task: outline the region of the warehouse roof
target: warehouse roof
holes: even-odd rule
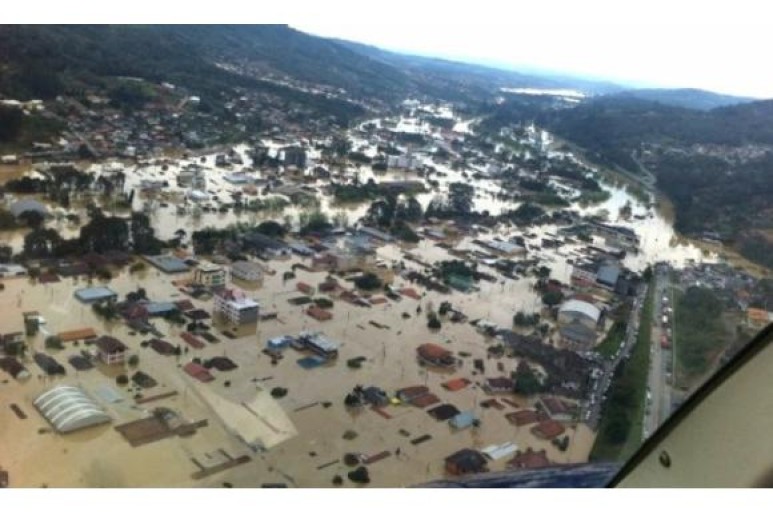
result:
[[[108,422],[111,420],[110,416],[79,388],[71,386],[59,385],[45,392],[36,398],[33,403],[41,413],[58,432],[64,433]]]
[[[561,306],[559,311],[560,313],[571,312],[579,313],[588,317],[594,321],[598,321],[601,313],[597,307],[587,302],[573,299],[567,301]]]

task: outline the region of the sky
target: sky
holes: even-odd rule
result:
[[[313,34],[351,40],[403,52],[492,65],[526,71],[543,70],[602,79],[643,87],[694,87],[723,93],[773,99],[773,67],[767,65],[769,52],[773,47],[773,14],[758,5],[751,10],[741,2],[683,4],[675,1],[630,0],[613,3],[581,0],[572,3],[543,0],[527,3],[479,0],[465,1],[466,9],[446,10],[439,4],[411,6],[414,2],[392,2],[395,12],[381,13],[378,8],[358,9],[348,18],[322,16],[290,25]]]
[[[769,65],[773,39],[773,7],[762,0],[362,0],[286,0],[255,2],[220,0],[203,9],[194,4],[160,3],[156,0],[135,0],[116,9],[112,2],[84,2],[83,9],[76,9],[72,2],[41,0],[27,3],[14,2],[4,8],[3,23],[284,23],[313,34],[351,40],[403,52],[499,66],[524,71],[540,70],[609,80],[628,85],[659,87],[695,87],[723,93],[773,99],[773,67]]]

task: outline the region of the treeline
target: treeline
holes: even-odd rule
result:
[[[483,125],[490,131],[515,123],[534,121],[582,147],[590,159],[608,167],[640,174],[642,164],[656,175],[658,187],[673,201],[676,212],[675,227],[682,233],[699,236],[706,231],[719,233],[724,242],[737,248],[748,259],[770,267],[772,242],[755,229],[771,229],[770,199],[773,195],[773,153],[750,154],[741,149],[746,145],[773,145],[773,101],[760,101],[703,111],[681,108],[629,97],[603,97],[569,109],[556,109],[546,100],[511,100],[495,108]],[[697,149],[699,145],[720,145],[727,149],[726,155],[716,152],[709,154]],[[557,173],[573,180],[582,180],[573,170],[564,168]],[[593,190],[595,185],[584,181],[583,187]]]
[[[718,351],[731,342],[723,324],[722,315],[724,308],[722,302],[711,289],[694,286],[688,288],[682,296],[677,300],[674,326],[676,331],[674,344],[679,365],[688,378],[697,376],[707,371]]]
[[[304,55],[303,48],[278,48],[268,41],[278,31],[289,37],[297,32],[289,28],[197,26],[86,26],[68,25],[30,26],[4,26],[0,34],[0,61],[5,64],[0,79],[0,94],[19,99],[50,99],[63,94],[78,94],[87,88],[103,89],[117,106],[132,106],[146,101],[148,92],[129,86],[115,87],[116,77],[136,77],[155,83],[167,82],[184,86],[209,101],[225,101],[224,93],[242,88],[273,94],[311,109],[321,117],[332,116],[344,124],[365,113],[361,106],[338,98],[314,94],[224,69],[214,64],[226,52],[236,59],[269,60],[274,67],[284,62],[288,68],[295,60],[290,55]],[[343,59],[328,48],[315,59],[308,56],[296,67],[309,66],[307,77],[321,74],[319,82],[341,73],[340,67],[325,62],[323,55],[340,63]],[[263,50],[259,53],[235,55],[235,49],[254,51],[257,47]],[[388,81],[374,74],[374,80]],[[350,74],[349,78],[356,82],[357,77]]]
[[[129,219],[113,216],[106,216],[98,209],[91,209],[90,221],[82,227],[78,237],[69,239],[63,238],[55,229],[38,227],[25,236],[22,257],[28,259],[62,258],[82,256],[89,253],[102,253],[113,251],[135,252],[141,254],[158,254],[164,246],[163,242],[157,239],[148,217],[144,213],[134,212]]]

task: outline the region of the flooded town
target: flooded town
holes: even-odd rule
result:
[[[693,285],[709,285],[723,297],[721,312],[729,327],[762,327],[771,314],[752,305],[771,294],[760,281],[766,272],[740,262],[714,242],[687,240],[674,231],[667,201],[646,186],[593,167],[547,131],[532,124],[514,124],[493,134],[478,132],[480,120],[463,117],[448,105],[407,100],[391,115],[364,121],[347,130],[266,129],[239,144],[199,148],[180,140],[166,148],[143,148],[163,131],[86,120],[62,147],[78,148],[82,155],[47,151],[4,157],[0,172],[3,189],[0,270],[0,467],[10,485],[26,487],[260,487],[413,486],[469,474],[574,464],[612,457],[594,445],[635,446],[659,425],[715,363],[727,358],[730,349],[714,349],[708,363],[681,362],[675,355],[681,329],[672,327],[673,308]],[[624,422],[632,435],[624,444],[608,425],[605,404],[625,363],[643,363],[644,381],[633,396],[638,411]]]

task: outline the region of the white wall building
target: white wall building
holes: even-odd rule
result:
[[[264,273],[262,267],[257,263],[246,261],[237,261],[232,263],[230,269],[232,277],[238,279],[248,282],[262,282]]]
[[[209,287],[214,287],[225,286],[226,282],[226,271],[222,266],[209,262],[200,262],[194,271],[193,278],[194,282]]]
[[[247,297],[245,293],[236,289],[226,289],[216,293],[214,299],[214,313],[215,317],[220,317],[237,326],[247,324],[257,321],[259,313],[259,304],[253,299]]]

